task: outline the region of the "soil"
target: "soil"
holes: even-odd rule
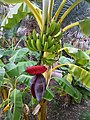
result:
[[[48,102],[47,107],[47,120],[90,120],[90,113],[89,115],[90,111],[90,100],[82,100],[81,103],[77,104],[76,103],[72,103],[68,104],[66,96],[62,97],[58,96],[60,95],[58,93],[55,97],[55,99],[50,102]],[[33,116],[30,112],[30,120],[36,120],[36,116]]]

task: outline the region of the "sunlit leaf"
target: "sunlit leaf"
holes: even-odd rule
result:
[[[90,58],[89,55],[88,55],[83,51],[79,49],[70,47],[67,47],[64,49],[67,54],[74,58],[75,62],[80,65],[85,65],[88,61],[89,63]]]
[[[70,72],[75,78],[75,79],[80,81],[81,83],[82,84],[86,87],[90,89],[90,72],[89,72],[82,68],[78,66],[73,64],[69,64]]]

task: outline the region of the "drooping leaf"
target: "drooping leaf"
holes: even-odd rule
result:
[[[79,22],[79,23],[82,33],[88,36],[90,36],[90,26],[89,28],[90,24],[90,19],[85,19]]]
[[[0,2],[7,3],[7,4],[11,4],[20,3],[24,1],[25,0],[0,0]]]
[[[17,62],[17,60],[23,57],[24,57],[24,55],[30,50],[27,48],[23,48],[18,50],[17,51],[14,55],[15,56],[13,56],[8,60],[11,62]]]
[[[21,73],[25,72],[26,67],[28,66],[32,66],[36,64],[36,62],[32,61],[28,61],[26,62],[20,62],[16,65],[12,63],[7,64],[6,64],[5,68],[7,69],[7,74],[11,77],[19,76]],[[13,66],[14,67],[10,67],[10,64]],[[12,64],[13,64],[14,65],[12,65]]]
[[[75,79],[80,81],[81,83],[82,84],[86,87],[90,89],[90,72],[89,72],[82,68],[78,66],[73,64],[69,64],[70,72],[75,78]]]
[[[20,120],[21,116],[22,108],[22,95],[19,89],[18,91],[16,88],[12,91],[11,96],[11,101],[14,105],[13,116],[12,120]]]
[[[67,47],[64,49],[67,54],[74,58],[75,62],[80,65],[85,65],[88,61],[89,63],[90,58],[89,55],[86,54],[86,53],[79,49],[70,47]]]
[[[44,94],[43,98],[47,100],[47,101],[51,101],[54,97],[54,95],[52,91],[48,88],[47,88]]]
[[[81,100],[82,95],[81,94],[78,90],[71,85],[70,82],[69,82],[64,78],[60,78],[54,77],[54,79],[58,82],[60,86],[65,92],[71,96],[78,102],[82,101]]]
[[[3,27],[7,29],[10,29],[18,23],[21,21],[19,20],[22,20],[29,12],[30,14],[30,10],[25,3],[19,3],[11,9],[8,13],[4,20],[3,21],[1,25],[1,27]]]

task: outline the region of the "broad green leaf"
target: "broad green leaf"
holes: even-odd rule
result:
[[[47,88],[44,94],[43,98],[47,100],[47,101],[51,101],[54,97],[54,95],[52,91],[48,88]]]
[[[27,48],[24,48],[17,50],[17,52],[8,60],[12,62],[17,62],[18,60],[19,59],[23,57],[24,57],[24,55],[30,50]]]
[[[19,3],[25,1],[23,0],[0,0],[0,2],[11,4]]]
[[[13,119],[11,120],[20,120],[21,116],[22,108],[22,95],[20,91],[21,90],[14,89],[12,92],[10,98],[11,96],[11,101],[14,105],[13,115]]]
[[[90,50],[87,50],[86,53],[90,55]]]
[[[5,69],[4,68],[0,68],[0,81],[1,83],[5,74]]]
[[[4,53],[4,49],[0,49],[0,58],[3,57]]]
[[[80,65],[85,65],[88,61],[89,63],[90,58],[89,55],[86,54],[86,53],[79,49],[70,47],[67,47],[64,49],[67,54],[74,58],[75,62]]]
[[[80,92],[76,89],[64,78],[62,78],[54,77],[54,79],[58,82],[60,86],[65,92],[71,96],[78,102],[82,101],[81,100],[81,96],[82,96]]]
[[[17,78],[18,81],[27,85],[31,84],[30,83],[30,79],[31,81],[32,76],[23,74],[21,75]]]
[[[70,72],[75,78],[75,79],[80,81],[84,86],[90,89],[90,72],[89,72],[82,68],[78,66],[73,64],[69,64]]]
[[[7,74],[11,77],[19,76],[21,73],[25,72],[27,66],[32,66],[36,64],[36,62],[32,61],[28,61],[26,62],[20,62],[16,65],[13,65],[13,67],[9,67],[11,68],[8,67],[8,64],[6,65],[7,66],[5,67],[10,69],[7,70]],[[10,62],[9,65],[10,66]],[[12,62],[11,64],[12,66]]]
[[[90,90],[88,90],[84,87],[80,86],[76,86],[77,89],[82,93],[83,97],[87,98],[88,96],[90,99]]]
[[[18,25],[16,24],[20,22],[20,20],[22,20],[29,12],[30,14],[30,10],[25,3],[20,3],[18,4],[11,9],[8,13],[4,20],[3,21],[1,25],[1,27],[3,27],[7,29],[11,29],[13,26]]]
[[[90,24],[90,19],[86,19],[79,22],[79,23],[82,33],[88,36],[90,36],[90,26],[89,28]]]
[[[2,61],[1,59],[0,61],[0,67],[4,67],[5,65]]]
[[[74,60],[63,56],[61,56],[59,60],[60,64],[70,63],[74,62]]]

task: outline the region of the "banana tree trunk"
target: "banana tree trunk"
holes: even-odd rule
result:
[[[40,103],[41,107],[38,113],[38,120],[46,120],[46,114],[47,102],[46,100],[42,100]]]

